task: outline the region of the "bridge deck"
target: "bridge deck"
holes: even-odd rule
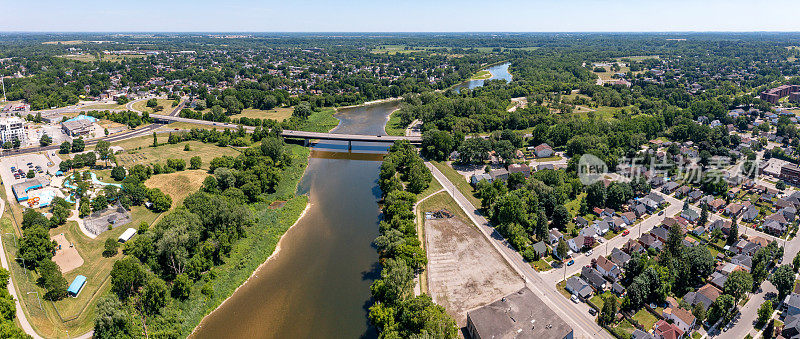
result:
[[[412,143],[416,144],[421,143],[422,139],[420,136],[399,136],[377,135],[343,134],[316,132],[312,132],[289,130],[283,130],[282,136],[286,138],[312,139],[327,140],[351,141],[362,142],[393,142],[401,140],[407,140]],[[183,122],[228,128],[239,128],[240,125],[202,120],[183,118],[175,116],[151,114],[150,117],[157,120],[175,122]],[[255,127],[243,126],[247,131],[253,131]]]

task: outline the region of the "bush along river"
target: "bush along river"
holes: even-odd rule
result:
[[[377,183],[380,165],[389,145],[353,143],[353,153],[347,152],[347,143],[331,141],[314,145],[305,174],[298,187],[299,193],[308,193],[310,206],[293,227],[282,237],[275,254],[223,304],[203,320],[192,336],[198,338],[369,338],[377,336],[367,317],[370,300],[370,285],[379,275],[378,256],[371,243],[378,235],[380,190]],[[341,109],[336,116],[341,122],[332,132],[377,135],[385,135],[384,128],[390,113],[398,108],[399,102],[387,102],[373,105]]]

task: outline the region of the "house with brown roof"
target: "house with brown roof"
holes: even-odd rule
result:
[[[628,225],[632,225],[637,219],[636,213],[631,211],[627,212],[621,213],[621,217],[626,224]]]
[[[601,273],[604,276],[614,281],[618,279],[621,274],[620,268],[614,263],[612,261],[601,255],[596,259],[595,263],[597,271]]]
[[[691,331],[695,327],[696,323],[696,319],[694,315],[690,311],[680,307],[668,307],[663,310],[662,315],[665,319],[672,320],[675,325],[681,330],[685,333]]]
[[[733,217],[738,216],[741,211],[743,207],[743,205],[736,203],[732,203],[725,207],[724,212],[725,215]]]
[[[715,199],[708,204],[709,208],[713,211],[718,211],[723,207],[725,206],[725,201],[721,199]]]
[[[711,305],[722,293],[719,289],[708,283],[695,292],[689,292],[682,298],[685,302],[693,306],[700,302],[707,311]]]
[[[685,332],[680,329],[677,325],[670,323],[662,319],[655,324],[654,333],[655,338],[660,339],[682,339]]]
[[[643,253],[645,250],[641,243],[634,239],[630,239],[625,243],[622,248],[623,251],[629,254],[638,253]]]

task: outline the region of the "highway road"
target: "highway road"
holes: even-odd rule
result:
[[[575,304],[561,294],[556,288],[556,280],[549,277],[544,277],[534,270],[503,238],[489,223],[467,199],[438,169],[426,161],[426,166],[430,169],[434,177],[454,199],[483,234],[517,273],[522,277],[529,288],[567,322],[574,329],[574,338],[614,338],[599,326],[588,312],[587,304]]]

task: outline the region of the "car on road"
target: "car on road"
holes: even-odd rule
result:
[[[568,262],[567,261],[567,266],[572,266],[574,264],[574,260],[575,259],[571,260]]]
[[[592,255],[593,254],[593,250],[588,250],[590,251],[587,251],[585,255],[587,256],[587,257]]]
[[[579,304],[579,300],[577,296],[576,295],[572,295],[570,299],[572,301],[577,304],[578,302]]]
[[[630,232],[629,230],[624,230],[622,234],[622,236],[626,236],[631,233]]]

